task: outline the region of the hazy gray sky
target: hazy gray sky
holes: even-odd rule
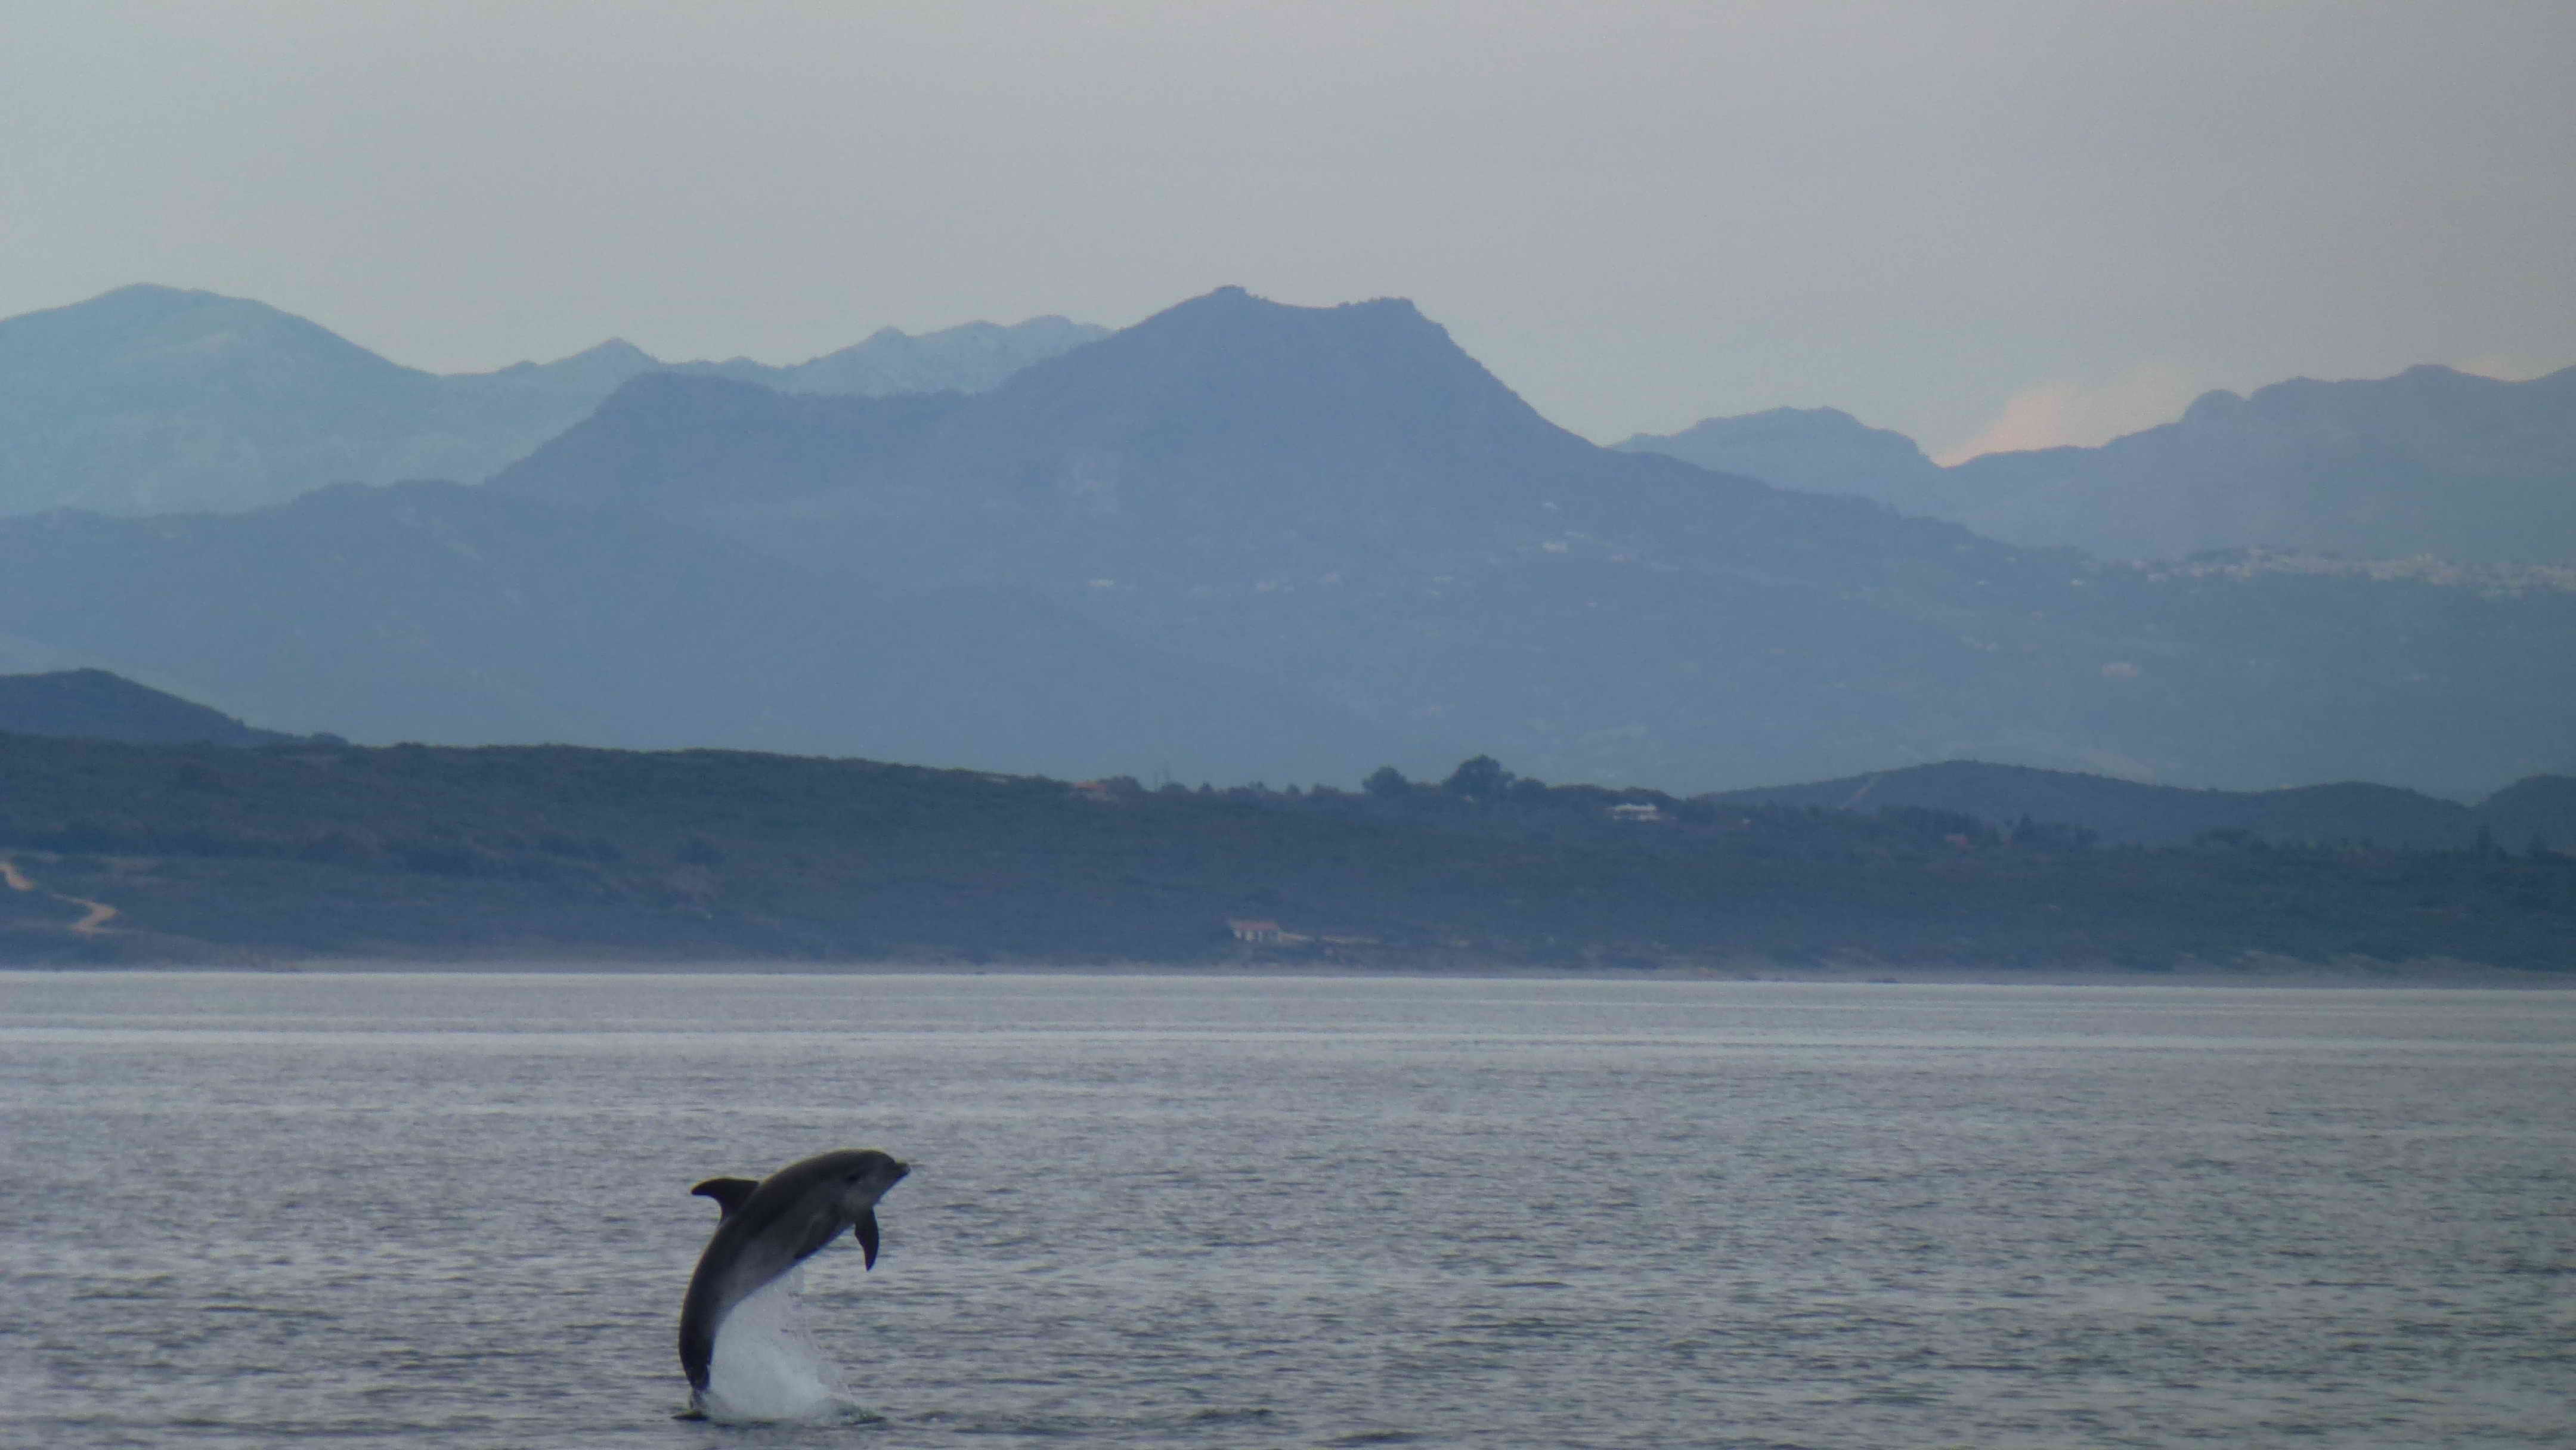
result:
[[[1317,4],[393,3],[17,3],[0,24],[0,316],[145,280],[251,296],[304,315],[399,361],[449,372],[559,356],[619,334],[662,356],[802,360],[890,323],[910,330],[1055,312],[1119,326],[1225,282],[1297,304],[1407,295],[1552,419],[1603,440],[1769,406],[1835,404],[1950,453],[1972,443],[2087,442],[2164,418],[2204,387],[2385,374],[2428,360],[2520,377],[2576,359],[2576,3],[2028,4]]]

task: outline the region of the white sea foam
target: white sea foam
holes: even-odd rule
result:
[[[853,1400],[841,1373],[822,1355],[799,1304],[805,1270],[800,1265],[739,1304],[721,1324],[713,1349],[709,1387],[700,1406],[711,1420],[735,1423],[833,1421],[863,1413]]]

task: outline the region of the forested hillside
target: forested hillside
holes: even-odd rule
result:
[[[1149,790],[1125,779],[1086,783],[744,753],[285,745],[243,750],[0,736],[0,851],[16,888],[0,895],[0,960],[274,961],[316,956],[396,958],[1165,961],[1279,959],[1398,965],[1448,962],[1659,965],[1830,961],[2118,966],[2143,971],[2235,963],[2258,951],[2314,961],[2460,959],[2561,970],[2576,959],[2576,857],[2550,853],[2275,847],[2241,837],[2181,849],[2097,848],[2082,831],[2033,823],[2002,831],[1962,814],[1907,808],[1874,816],[1537,784],[1479,759],[1432,786],[1381,773],[1363,790]]]

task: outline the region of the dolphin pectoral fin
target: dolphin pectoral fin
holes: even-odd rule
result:
[[[880,1238],[878,1222],[872,1209],[862,1214],[856,1221],[854,1233],[862,1249],[865,1268],[871,1269],[878,1255]]]
[[[756,1181],[737,1178],[714,1178],[699,1183],[690,1190],[693,1195],[706,1196],[716,1201],[720,1209],[720,1217],[730,1217],[759,1185]]]

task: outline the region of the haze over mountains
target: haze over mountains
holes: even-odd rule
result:
[[[767,397],[711,380],[641,378],[584,423],[493,479],[494,491],[618,516],[644,512],[820,568],[907,586],[957,579],[1021,584],[1120,633],[1327,699],[1385,727],[1433,734],[1538,775],[1696,789],[1835,775],[1898,761],[1978,757],[2252,787],[2352,777],[2474,793],[2558,766],[2571,747],[2576,594],[2505,595],[2353,579],[2155,573],[2002,545],[1863,500],[1788,492],[1651,454],[1600,449],[1545,422],[1405,302],[1294,309],[1226,288],[964,399],[860,401]]]
[[[265,511],[133,520],[69,512],[0,521],[0,620],[47,647],[41,665],[94,664],[266,724],[378,742],[540,741],[645,747],[702,745],[1020,769],[1076,777],[1104,771],[1319,777],[1376,754],[1382,736],[1323,704],[1267,688],[1238,672],[1137,646],[1011,590],[966,587],[898,594],[814,574],[644,517],[583,516],[452,483],[338,486]]]
[[[2388,786],[2351,782],[2252,792],[2176,789],[2081,774],[1955,760],[1834,780],[1730,792],[1710,798],[1727,804],[1795,806],[1868,813],[1910,809],[1960,813],[2007,829],[2024,822],[2057,823],[2092,830],[2105,845],[2171,846],[2211,838],[2454,850],[2475,847],[2483,838],[2491,848],[2519,850],[2576,843],[2576,776],[2534,776],[2507,786],[2472,806]]]
[[[1928,515],[1932,510],[1899,502],[1900,496],[1936,491],[1942,471],[1906,434],[1868,426],[1841,409],[1778,408],[1750,414],[1707,418],[1675,435],[1636,435],[1616,445],[1622,451],[1656,453],[1679,458],[1715,471],[1742,474],[1784,487],[1813,492],[1844,493],[1874,498],[1908,512]]]
[[[1867,428],[1836,409],[1783,410],[1705,421],[1677,435],[1631,437],[1622,449],[1658,452],[1795,488],[1859,494],[1914,514],[1955,521],[1989,537],[2031,546],[2072,546],[2109,558],[2177,559],[2207,550],[2266,549],[2378,559],[2429,555],[2458,562],[2576,565],[2576,367],[2526,382],[2502,382],[2428,364],[2386,379],[2334,382],[2297,379],[2239,395],[2222,391],[2202,395],[2175,421],[2100,446],[1989,454],[1940,468],[1901,434]]]
[[[115,514],[240,510],[278,503],[330,484],[432,478],[478,481],[576,421],[631,376],[667,367],[757,382],[787,391],[869,394],[983,389],[1024,364],[1087,342],[1104,330],[1048,316],[1009,328],[979,323],[914,337],[887,328],[852,347],[787,368],[743,360],[669,365],[619,340],[549,364],[524,363],[492,373],[441,376],[397,365],[312,323],[257,302],[155,286],[132,286],[74,305],[0,320],[0,515],[68,506]]]
[[[638,372],[486,486],[337,487],[228,516],[122,519],[72,512],[0,520],[0,668],[108,667],[273,726],[387,740],[736,746],[1079,775],[1351,781],[1382,762],[1419,774],[1486,751],[1527,775],[1698,792],[1968,758],[2247,789],[2356,778],[2468,797],[2576,763],[2576,591],[2202,566],[2145,569],[2006,544],[1865,499],[1786,490],[1646,451],[1600,449],[1544,420],[1404,301],[1289,308],[1228,288],[1011,371],[988,390],[872,397],[789,392],[710,369]],[[368,379],[576,394],[636,363],[615,349],[471,380],[412,374],[263,308],[311,366],[246,372],[231,340],[167,378],[166,417],[249,397],[367,395]],[[1828,416],[1852,473],[1909,446]],[[229,340],[221,298],[176,310]],[[101,298],[145,314],[186,295]],[[1792,440],[1812,415],[1772,420]]]

